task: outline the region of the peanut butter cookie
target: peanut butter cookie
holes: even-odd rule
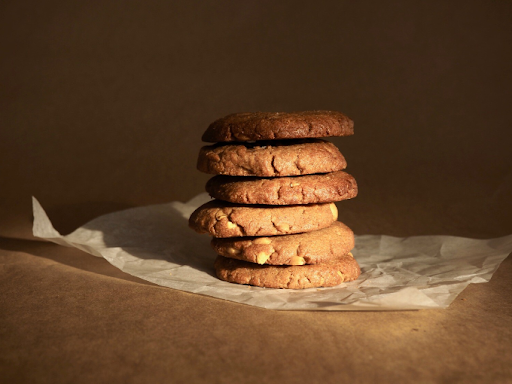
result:
[[[349,253],[333,262],[314,265],[288,266],[282,266],[260,265],[234,259],[218,256],[214,265],[217,276],[222,280],[233,283],[254,285],[259,287],[274,288],[302,289],[306,288],[335,286],[345,282],[355,280],[360,274],[360,268],[353,256]]]
[[[346,200],[355,197],[358,191],[355,179],[348,173],[340,171],[324,174],[289,177],[267,178],[226,176],[222,175],[215,176],[206,183],[206,190],[213,198],[234,203],[247,204],[286,205],[324,203]]]
[[[217,200],[213,200],[201,206],[193,212],[189,219],[189,226],[199,233],[208,233],[216,237],[269,236],[307,232],[329,227],[337,218],[337,209],[334,203],[286,206],[263,206],[259,205],[251,206],[230,203]]]
[[[339,221],[335,221],[332,225],[326,228],[311,232],[289,235],[265,237],[219,238],[212,239],[211,245],[218,254],[225,257],[237,259],[259,264],[282,265],[294,265],[317,264],[331,261],[344,256],[354,247],[354,235],[351,229]]]
[[[272,177],[281,176],[294,176],[321,173],[327,173],[346,169],[346,160],[335,145],[325,140],[307,139],[309,140],[293,140],[263,141],[255,143],[221,144],[203,147],[200,151],[197,164],[198,171],[219,175]]]
[[[340,112],[330,111],[306,111],[293,113],[273,112],[261,112],[232,114],[217,120],[210,125],[202,136],[202,140],[206,142],[256,141],[261,140],[316,138],[334,136],[347,136],[353,134],[353,121]]]

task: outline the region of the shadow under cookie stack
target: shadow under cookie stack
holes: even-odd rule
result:
[[[345,171],[346,161],[335,145],[319,138],[353,135],[353,122],[342,113],[329,111],[311,111],[294,113],[245,113],[229,115],[212,123],[202,137],[203,141],[217,144],[202,147],[199,154],[198,169],[203,172],[216,175],[207,182],[206,191],[215,199],[199,207],[189,218],[190,227],[200,233],[207,233],[213,236],[211,244],[218,256],[214,264],[217,277],[228,282],[271,288],[284,288],[297,289],[334,286],[357,278],[361,270],[350,252],[354,245],[354,234],[347,226],[337,220],[338,214],[335,202],[353,198],[358,194],[356,180]]]

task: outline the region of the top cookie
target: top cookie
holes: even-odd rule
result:
[[[353,121],[340,112],[330,111],[306,111],[290,113],[270,112],[241,113],[233,114],[217,120],[210,125],[202,136],[202,140],[207,142],[257,141],[262,140],[316,138],[334,136],[347,136],[353,134]]]

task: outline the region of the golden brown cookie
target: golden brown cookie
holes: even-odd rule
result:
[[[237,259],[259,264],[282,265],[293,265],[316,264],[328,262],[346,255],[354,246],[354,235],[351,229],[339,221],[335,221],[332,225],[326,228],[311,232],[289,235],[265,237],[221,238],[213,238],[211,244],[217,254],[225,257]]]
[[[282,266],[260,265],[251,263],[244,261],[218,256],[214,265],[217,276],[222,280],[239,284],[247,284],[261,287],[276,288],[302,289],[306,288],[335,286],[345,282],[355,280],[360,274],[360,267],[350,253],[336,260],[337,262],[312,265],[292,266]]]
[[[198,159],[197,166],[198,170],[207,173],[219,175],[273,177],[280,176],[294,176],[318,173],[327,173],[345,169],[347,164],[343,156],[335,145],[325,140],[306,139],[308,140],[292,140],[266,141],[254,143],[214,145],[201,148]]]
[[[251,206],[230,203],[217,200],[213,200],[201,206],[191,214],[188,225],[198,233],[208,233],[216,237],[269,236],[289,234],[313,231],[330,226],[337,218],[337,209],[334,203],[286,206],[263,206],[259,205]]]
[[[243,177],[218,175],[210,179],[206,185],[206,190],[213,198],[234,203],[248,204],[285,205],[321,203],[340,201],[356,197],[358,190],[355,179],[348,173],[341,171],[326,174],[271,178]]]
[[[330,111],[306,111],[293,113],[273,112],[263,112],[231,114],[212,123],[203,134],[202,140],[206,142],[256,141],[261,140],[316,138],[332,136],[345,136],[353,134],[353,121],[340,112]]]

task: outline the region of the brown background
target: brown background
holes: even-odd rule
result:
[[[59,231],[65,234],[97,215],[133,206],[187,199],[202,191],[208,177],[194,170],[201,134],[210,122],[229,113],[247,111],[341,110],[355,120],[356,136],[336,140],[361,188],[358,198],[339,204],[340,218],[359,234],[382,233],[394,235],[445,234],[484,238],[512,234],[512,172],[510,108],[512,100],[512,3],[503,1],[418,2],[284,1],[232,1],[128,2],[108,0],[99,2],[3,2],[0,6],[0,327],[0,382],[266,382],[406,382],[461,382],[512,381],[512,301],[510,257],[504,262],[490,283],[469,286],[448,310],[377,313],[279,312],[259,309],[158,287],[123,274],[101,259],[31,238],[31,195],[38,197]]]

